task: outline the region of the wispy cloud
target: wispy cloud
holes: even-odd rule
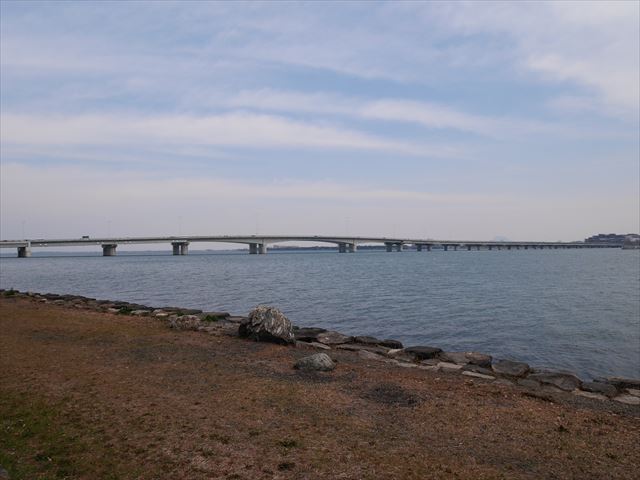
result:
[[[293,113],[308,113],[318,115],[332,115],[405,124],[416,124],[431,130],[453,130],[498,139],[512,139],[516,137],[534,137],[538,136],[555,137],[606,136],[613,137],[624,136],[624,132],[604,131],[600,129],[581,128],[551,120],[544,121],[510,116],[500,116],[470,113],[440,103],[389,98],[385,99],[369,100],[355,96],[344,96],[323,92],[314,92],[278,91],[267,89],[243,91],[235,95],[225,97],[215,96],[209,99],[209,105]],[[568,100],[563,101],[557,100],[556,108],[565,107]],[[581,98],[583,107],[586,100]]]
[[[327,124],[313,124],[271,115],[243,113],[231,113],[219,115],[200,116],[186,115],[52,115],[44,116],[13,114],[2,114],[0,130],[2,143],[6,145],[139,145],[149,143],[164,144],[224,146],[235,146],[247,148],[297,148],[363,150],[393,152],[407,155],[453,157],[461,154],[460,150],[452,147],[422,144],[385,139],[353,130],[340,128]]]
[[[514,43],[514,54],[511,60],[516,67],[538,73],[552,81],[571,82],[586,88],[585,94],[589,93],[596,108],[603,109],[609,113],[637,116],[640,100],[640,33],[638,26],[640,19],[640,6],[639,2],[617,1],[600,2],[588,1],[544,2],[493,3],[488,9],[485,3],[471,2],[457,3],[432,10],[441,21],[446,23],[452,31],[466,34],[507,35]]]

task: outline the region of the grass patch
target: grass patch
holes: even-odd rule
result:
[[[278,445],[288,449],[290,448],[294,448],[298,446],[298,442],[294,439],[285,439],[278,442]]]
[[[13,289],[12,287],[4,292],[4,296],[8,297],[15,296],[18,292],[18,291]]]
[[[278,470],[281,471],[286,471],[293,470],[295,467],[295,463],[291,462],[283,462],[278,464]]]
[[[118,312],[118,313],[122,315],[130,315],[133,310],[132,308],[127,306],[123,306],[122,308],[121,306]]]
[[[201,318],[202,321],[207,322],[216,322],[222,320],[224,317],[220,315],[215,315],[209,314]]]
[[[81,429],[79,420],[68,417],[60,405],[52,405],[29,396],[3,391],[0,395],[0,463],[9,473],[11,480],[44,479],[93,478],[109,479],[122,478],[123,474],[112,461],[118,457],[117,453],[106,450],[104,438],[88,429]],[[123,476],[135,473],[130,471]]]

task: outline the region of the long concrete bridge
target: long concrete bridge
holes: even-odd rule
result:
[[[266,254],[268,246],[283,242],[314,242],[336,244],[339,253],[356,252],[360,244],[385,244],[387,252],[402,251],[405,245],[413,245],[418,252],[429,251],[433,248],[441,248],[446,251],[462,249],[471,250],[509,250],[585,248],[621,248],[616,244],[573,242],[527,242],[505,241],[469,241],[422,239],[374,237],[312,236],[255,236],[188,236],[92,238],[86,237],[71,239],[46,239],[0,240],[0,248],[16,248],[18,257],[23,258],[30,256],[32,247],[60,247],[97,245],[102,247],[103,256],[114,256],[118,245],[147,244],[163,243],[171,244],[173,255],[187,255],[190,243],[233,243],[249,245],[249,254]]]

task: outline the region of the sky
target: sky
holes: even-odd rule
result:
[[[249,2],[16,2],[0,2],[0,238],[66,238],[84,236],[292,234],[309,235],[394,236],[443,239],[578,240],[599,232],[627,233],[640,231],[640,2]]]

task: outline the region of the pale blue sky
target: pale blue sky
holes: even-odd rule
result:
[[[639,2],[440,2],[180,3],[162,2],[15,2],[1,1],[1,238],[52,236],[178,234],[214,234],[277,233],[421,236],[430,238],[573,240],[598,232],[630,232],[639,230],[639,43]]]

